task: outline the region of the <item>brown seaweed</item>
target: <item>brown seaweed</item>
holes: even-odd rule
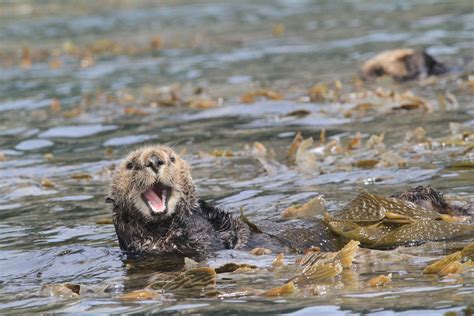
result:
[[[188,290],[194,289],[201,290],[207,288],[215,288],[216,284],[216,272],[214,269],[207,267],[197,268],[186,271],[180,274],[169,282],[162,288],[167,291]]]
[[[295,292],[297,289],[292,281],[279,287],[273,288],[263,293],[262,295],[268,297],[273,297],[291,294]]]
[[[391,283],[392,279],[392,275],[391,273],[387,275],[381,275],[373,278],[368,281],[367,284],[371,287],[381,287],[389,283]]]
[[[355,222],[376,222],[385,219],[387,222],[392,220],[396,222],[401,219],[440,219],[440,214],[434,211],[428,210],[417,206],[411,202],[398,199],[373,194],[363,190],[345,209],[344,211],[338,214],[337,219]]]
[[[434,241],[445,240],[468,235],[474,232],[474,227],[470,225],[453,223],[439,220],[420,220],[407,224],[397,224],[381,222],[366,226],[361,225],[348,221],[333,220],[328,214],[325,218],[325,222],[332,231],[337,234],[346,238],[360,241],[365,246],[375,248],[389,248],[401,245],[411,245],[429,241]]]
[[[299,218],[310,217],[318,214],[322,214],[326,210],[325,206],[325,202],[321,195],[313,198],[307,202],[303,204],[299,204],[293,205],[285,209],[281,213],[281,218]]]

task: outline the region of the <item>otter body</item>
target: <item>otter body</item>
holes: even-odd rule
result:
[[[184,256],[203,260],[215,251],[226,249],[250,250],[256,247],[263,247],[278,252],[287,252],[300,253],[310,248],[318,247],[323,251],[336,251],[342,248],[348,240],[347,229],[335,229],[337,225],[350,228],[355,227],[350,219],[341,219],[330,228],[323,219],[311,218],[278,222],[260,222],[255,225],[242,216],[238,218],[198,198],[188,164],[169,148],[162,146],[150,146],[131,152],[114,172],[110,194],[106,201],[113,203],[113,220],[121,249],[130,253],[147,253]],[[458,214],[458,213],[471,214],[472,210],[467,208],[455,208],[449,205],[440,194],[430,187],[419,186],[395,196],[396,200],[390,200],[363,193],[348,205],[351,218],[367,214],[374,217],[374,222],[382,220],[387,216],[393,221],[398,218],[397,226],[409,223],[428,225],[425,231],[420,231],[416,238],[422,241],[444,239],[454,236],[455,228],[459,230],[458,235],[473,229],[464,227],[453,227],[443,230],[447,224],[437,221],[441,217],[441,213]],[[376,227],[368,226],[370,238],[378,233]],[[423,221],[417,219],[434,212],[436,216]],[[408,237],[415,236],[413,231],[396,238]],[[362,238],[367,235],[353,234],[352,239]],[[438,229],[440,236],[429,232],[433,229]],[[369,220],[363,216],[362,222]],[[405,225],[410,228],[414,225]]]
[[[256,247],[264,247],[275,252],[302,252],[308,248],[318,247],[324,251],[334,251],[339,249],[345,244],[319,219],[298,219],[281,222],[258,223],[258,231],[254,230],[241,220],[203,200],[199,200],[199,207],[193,209],[193,214],[184,218],[171,218],[159,223],[144,221],[140,218],[136,218],[130,212],[114,207],[114,223],[120,246],[122,250],[132,253],[150,253],[180,255],[202,260],[214,251],[227,249],[250,250]]]
[[[398,49],[382,52],[365,62],[361,68],[361,74],[363,79],[370,80],[386,75],[391,77],[396,81],[406,81],[430,75],[438,75],[446,73],[448,70],[446,66],[438,61],[424,50],[420,51],[406,48],[404,49]]]
[[[260,223],[257,228],[198,198],[187,163],[166,146],[151,146],[131,152],[117,168],[113,176],[111,190],[107,201],[113,204],[113,220],[121,249],[131,253],[147,253],[180,255],[196,258],[202,258],[217,250],[230,249],[248,250],[258,246],[281,252],[292,251],[301,252],[308,248],[318,247],[326,251],[336,250],[343,246],[336,235],[329,230],[320,219],[286,221],[285,223]]]
[[[116,208],[114,210],[114,223],[120,246],[123,250],[134,253],[180,254],[192,257],[199,256],[205,252],[213,250],[224,249],[228,245],[232,245],[235,241],[232,236],[228,236],[215,230],[212,225],[202,214],[201,209],[197,208],[193,209],[193,214],[189,215],[184,218],[169,218],[164,220],[159,223],[152,221],[145,221],[140,218],[134,217],[132,213]]]

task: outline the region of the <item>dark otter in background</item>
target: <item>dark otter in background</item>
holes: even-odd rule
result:
[[[259,246],[278,251],[293,250],[299,252],[312,247],[319,247],[324,251],[336,250],[344,246],[320,219],[294,220],[283,223],[263,223],[257,228],[217,208],[198,198],[188,164],[169,148],[164,146],[150,146],[131,152],[117,168],[112,179],[111,191],[107,201],[114,204],[113,220],[121,249],[134,253],[174,254],[197,258],[206,257],[210,252],[225,249],[250,249]]]
[[[472,212],[474,208],[474,204],[470,203],[462,205],[454,205],[447,202],[441,193],[437,191],[430,186],[418,186],[408,190],[404,192],[390,196],[398,199],[407,201],[412,202],[421,207],[428,210],[432,210],[437,212],[441,214],[445,214],[459,216],[472,216]]]
[[[397,49],[383,52],[366,61],[361,68],[361,74],[363,79],[370,80],[386,75],[391,77],[397,81],[404,81],[416,79],[416,78],[431,75],[439,75],[447,72],[447,67],[423,50],[419,51],[412,49]]]

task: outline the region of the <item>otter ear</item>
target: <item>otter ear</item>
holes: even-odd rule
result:
[[[115,205],[115,200],[109,197],[107,197],[105,201],[107,203],[113,203],[111,204]]]

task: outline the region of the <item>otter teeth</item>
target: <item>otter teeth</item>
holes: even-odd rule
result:
[[[165,211],[166,207],[167,190],[163,188],[162,190],[156,190],[152,187],[145,191],[143,195],[147,203],[153,212],[154,213],[161,213]],[[159,196],[160,194],[158,193],[161,193],[161,197]],[[162,192],[157,192],[157,191],[161,191]]]

